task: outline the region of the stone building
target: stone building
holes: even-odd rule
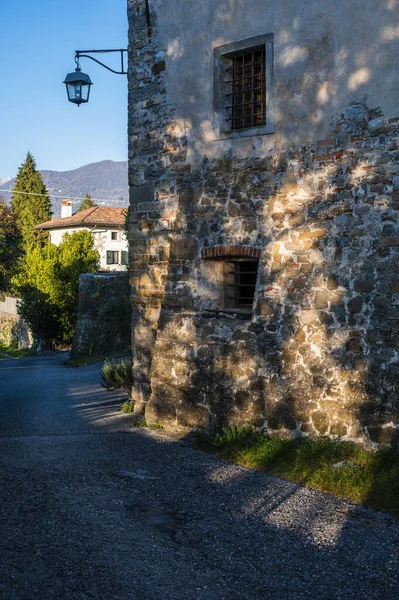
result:
[[[134,317],[132,330],[136,405],[149,420],[207,429],[243,424],[387,443],[396,437],[399,425],[399,361],[398,357],[399,251],[398,220],[399,203],[398,34],[399,1],[395,0],[310,0],[306,3],[295,0],[206,0],[193,4],[183,0],[128,0],[129,28],[129,164],[130,205],[129,257]]]

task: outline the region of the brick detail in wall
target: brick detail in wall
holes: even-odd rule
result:
[[[261,255],[261,250],[259,249],[248,246],[234,245],[236,246],[218,246],[210,248],[206,248],[202,250],[201,255],[202,259],[233,257],[248,257],[252,258],[259,259]]]

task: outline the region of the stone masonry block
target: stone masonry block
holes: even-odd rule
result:
[[[364,280],[356,280],[354,283],[354,288],[356,292],[370,292],[374,289],[374,285],[372,281]]]
[[[198,256],[198,240],[192,239],[180,239],[172,240],[170,246],[170,260],[195,260]]]
[[[392,247],[399,246],[399,237],[393,237],[389,236],[387,237],[383,237],[381,240],[381,246],[386,247]]]
[[[147,203],[152,203],[154,200],[154,184],[149,183],[139,186],[131,187],[129,195],[130,203],[131,206],[138,204]]]

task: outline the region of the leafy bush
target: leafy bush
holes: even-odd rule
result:
[[[102,370],[102,386],[111,391],[114,391],[122,388],[127,392],[130,398],[131,390],[133,385],[132,364],[132,358],[125,357],[118,360],[114,359],[105,361]]]
[[[38,246],[30,248],[17,275],[13,276],[12,283],[15,292],[22,298],[18,305],[18,312],[28,323],[33,335],[49,345],[69,345],[73,338],[77,318],[79,295],[79,276],[83,273],[97,272],[99,263],[99,254],[94,248],[93,239],[89,231],[83,230],[69,234],[65,234],[58,247],[50,243],[43,248]]]

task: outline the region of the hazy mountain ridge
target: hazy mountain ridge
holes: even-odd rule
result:
[[[87,192],[96,200],[96,204],[115,207],[128,207],[128,161],[117,161],[105,160],[86,165],[73,170],[63,171],[40,170],[41,174],[50,194],[52,201],[53,218],[60,216],[60,204],[63,199],[71,199],[73,204],[73,211],[77,209],[81,201],[73,198],[83,198]],[[15,178],[0,184],[0,193],[9,203],[11,195],[1,191],[12,189],[15,184]]]

